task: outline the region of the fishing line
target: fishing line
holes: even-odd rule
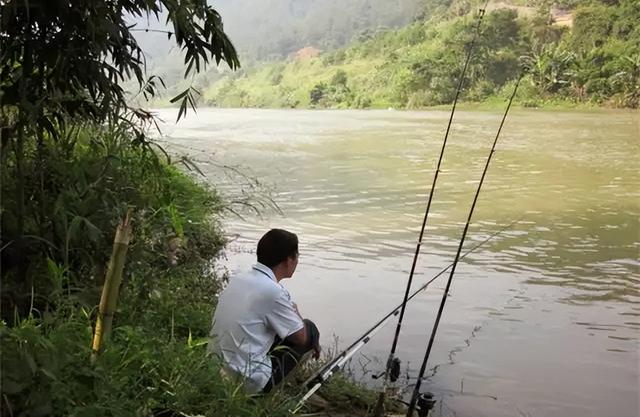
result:
[[[497,144],[497,142],[521,80],[523,75],[520,75],[515,85],[507,106],[504,113],[483,170],[467,219],[450,272],[446,287],[443,293],[440,305],[423,360],[418,377],[417,382],[414,388],[406,416],[412,417],[414,411],[418,400],[422,380],[435,338],[438,327],[448,295],[452,280],[459,260],[466,235],[468,231],[478,198],[489,166]]]
[[[368,343],[377,332],[389,322],[391,318],[399,314],[402,304],[400,304],[376,323],[332,360],[311,376],[307,380],[303,385],[307,387],[308,391],[306,392],[292,411],[294,413],[300,410],[306,401],[332,376],[343,367],[354,354]],[[460,260],[474,252],[497,236],[509,229],[522,220],[522,217],[496,231],[461,255]],[[440,271],[428,281],[415,291],[407,298],[407,302],[411,300],[452,267],[453,262]]]
[[[480,331],[481,332],[490,322],[491,318],[489,317],[478,325],[474,326],[468,338],[464,340],[464,344],[456,346],[450,350],[447,356],[448,358],[448,362],[435,365],[428,369],[429,373],[422,377],[422,381],[427,381],[436,375],[440,367],[446,365],[456,365],[455,356],[471,346],[471,341],[475,339]],[[523,295],[527,290],[521,285],[517,293],[505,302],[502,308],[493,310],[489,312],[489,315],[493,314],[500,315],[507,309],[508,309],[510,304]],[[408,376],[406,381],[408,381],[416,378]],[[408,385],[413,389],[414,384]]]

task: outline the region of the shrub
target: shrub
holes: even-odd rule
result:
[[[310,103],[312,105],[318,105],[325,95],[327,88],[327,87],[325,83],[318,83],[311,89],[309,93]]]
[[[131,139],[123,129],[102,127],[80,127],[57,141],[45,136],[40,148],[28,148],[21,163],[23,171],[30,173],[21,181],[16,180],[17,163],[13,155],[7,155],[1,171],[3,206],[2,240],[7,243],[2,253],[3,303],[2,317],[9,321],[16,313],[25,318],[35,307],[39,312],[55,309],[53,294],[61,290],[80,304],[90,308],[96,303],[117,223],[129,206],[134,208],[135,239],[131,243],[128,258],[131,277],[142,275],[146,277],[136,288],[139,298],[147,297],[165,274],[148,274],[145,265],[152,265],[155,271],[169,271],[176,261],[197,269],[204,276],[210,276],[203,262],[216,257],[224,242],[213,216],[224,208],[215,191],[195,182],[163,160],[160,152],[155,152],[150,144],[131,146]],[[30,197],[32,204],[22,212],[14,196],[22,191]],[[15,219],[23,217],[25,240],[16,236]],[[58,266],[62,272],[58,281],[52,279],[50,265]],[[169,251],[170,242],[179,246]]]

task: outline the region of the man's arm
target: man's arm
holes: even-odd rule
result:
[[[309,341],[305,325],[301,329],[287,336],[286,340],[295,345],[303,347],[308,345]],[[298,309],[297,304],[292,302],[295,311],[302,321],[304,320]]]
[[[309,339],[303,319],[298,310],[296,305],[291,301],[289,297],[281,293],[275,301],[272,309],[267,315],[267,319],[273,328],[280,337],[286,340],[295,346],[305,347],[309,342]],[[299,329],[291,333],[293,329]]]
[[[297,346],[306,347],[313,343],[314,356],[313,354],[314,359],[319,359],[321,351],[319,340],[313,341],[313,335],[309,333],[306,323],[303,328],[286,338],[289,342]],[[297,304],[292,302],[295,311],[300,318],[305,324],[306,322],[302,316],[299,311]]]

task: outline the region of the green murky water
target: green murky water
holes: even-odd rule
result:
[[[639,415],[640,250],[640,116],[629,112],[570,112],[514,111],[509,117],[488,174],[468,236],[468,247],[519,217],[521,221],[470,256],[459,266],[434,347],[426,389],[436,393],[440,416],[635,416]],[[273,197],[284,214],[266,211],[261,218],[246,210],[244,219],[229,217],[224,226],[235,239],[229,244],[227,264],[231,272],[253,263],[255,241],[269,227],[282,227],[297,232],[301,240],[301,262],[295,278],[286,282],[303,313],[317,322],[329,346],[335,333],[345,345],[401,300],[448,115],[442,112],[236,110],[203,109],[180,124],[163,126],[167,149],[190,156],[229,199],[243,200],[237,184],[244,179],[221,165],[238,166],[273,188]],[[456,116],[431,212],[416,279],[419,284],[451,262],[484,161],[499,122],[498,113],[460,112]],[[440,280],[410,305],[400,341],[400,357],[409,370],[401,385],[413,384],[445,281]],[[378,334],[352,365],[367,383],[373,382],[368,374],[382,369],[379,359],[387,356],[394,325]],[[160,116],[175,121],[175,111],[162,110]]]

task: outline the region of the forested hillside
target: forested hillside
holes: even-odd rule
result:
[[[222,17],[225,30],[230,36],[244,68],[254,67],[260,63],[285,59],[291,54],[306,46],[327,50],[343,47],[351,43],[368,37],[381,31],[401,27],[413,21],[430,7],[424,5],[435,3],[430,0],[243,0],[211,0],[207,3],[213,5]],[[131,23],[136,25],[135,32],[136,38],[145,53],[148,72],[162,76],[172,94],[177,92],[182,81],[183,57],[165,32],[173,29],[163,24],[165,16],[159,22],[145,17],[132,18]],[[194,81],[196,86],[201,88],[214,81],[219,77],[218,71],[215,67],[206,73],[200,74]],[[132,92],[135,86],[130,85]]]
[[[442,0],[422,3],[418,15],[423,17],[398,30],[382,30],[362,34],[358,40],[346,48],[330,50],[309,42],[306,52],[275,63],[247,68],[237,73],[201,83],[206,103],[218,106],[245,107],[317,107],[356,108],[379,107],[415,108],[451,102],[466,48],[471,40],[478,6],[475,2]],[[640,95],[640,4],[637,0],[566,0],[562,2],[547,1],[500,3],[491,3],[483,23],[483,29],[477,43],[462,98],[467,101],[487,101],[507,95],[524,62],[528,70],[520,94],[521,102],[530,106],[541,106],[552,102],[579,103],[617,107],[638,107]]]
[[[263,0],[216,0],[212,2],[224,17],[225,28],[239,51],[242,61],[270,60],[286,58],[290,54],[306,46],[327,50],[343,47],[351,42],[386,28],[395,28],[406,25],[414,19],[420,7],[421,0]]]

